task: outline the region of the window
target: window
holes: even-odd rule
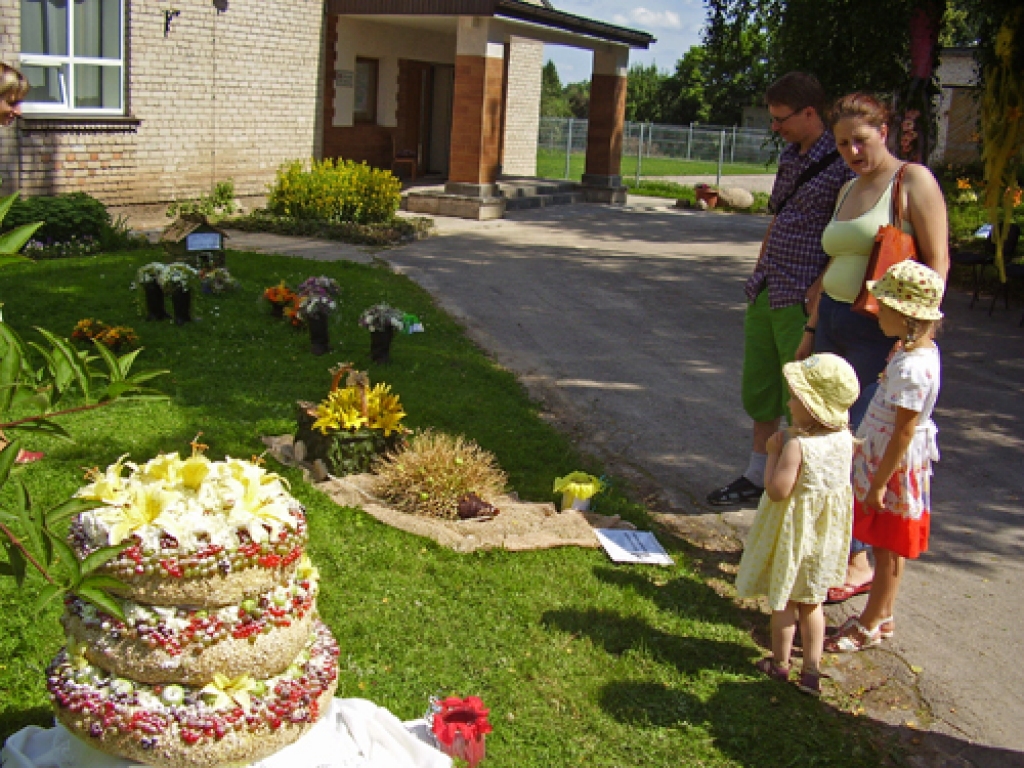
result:
[[[119,114],[123,112],[124,74],[124,39],[123,0],[21,0],[21,49],[20,66],[31,86],[23,105],[25,114],[40,113],[83,112],[101,114]]]
[[[377,60],[357,58],[355,74],[354,118],[356,122],[376,122],[378,67]]]

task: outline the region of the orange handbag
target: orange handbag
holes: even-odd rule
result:
[[[878,315],[878,304],[876,298],[867,290],[866,281],[878,281],[892,265],[909,259],[919,260],[916,243],[913,236],[902,230],[903,215],[901,199],[901,185],[906,163],[897,171],[892,188],[892,202],[890,219],[892,223],[881,226],[876,236],[865,273],[865,284],[851,307],[855,312],[874,318]]]

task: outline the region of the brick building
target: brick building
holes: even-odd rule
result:
[[[216,182],[232,178],[239,196],[262,196],[280,164],[294,158],[345,157],[388,169],[396,155],[414,159],[418,173],[436,173],[461,193],[485,194],[500,174],[534,175],[543,43],[563,44],[594,51],[588,179],[594,188],[617,186],[629,49],[646,47],[654,40],[647,34],[560,12],[541,0],[175,0],[0,0],[0,59],[23,70],[33,86],[15,130],[0,132],[0,170],[4,193],[16,188],[28,195],[85,191],[112,205],[160,204],[209,192]]]

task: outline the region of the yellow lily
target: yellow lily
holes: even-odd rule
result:
[[[124,454],[114,464],[109,466],[103,474],[97,469],[90,470],[86,477],[94,481],[83,487],[76,495],[82,498],[102,501],[109,504],[122,502],[127,486],[126,481],[121,476],[125,460],[129,454]]]
[[[179,493],[166,490],[157,484],[152,483],[148,484],[135,483],[130,486],[128,502],[123,506],[109,508],[99,513],[99,517],[110,525],[109,538],[110,545],[116,546],[144,527],[159,524],[176,538],[176,521],[170,516],[164,514],[181,498]]]
[[[202,689],[200,693],[210,695],[214,699],[210,705],[213,709],[221,709],[232,707],[236,704],[248,713],[251,706],[250,694],[258,689],[257,682],[246,674],[233,679],[219,673],[214,676],[214,680]]]
[[[189,458],[182,462],[179,473],[182,485],[191,491],[198,492],[204,481],[209,475],[211,471],[211,462],[204,456],[200,454]]]

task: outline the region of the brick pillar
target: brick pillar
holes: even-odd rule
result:
[[[453,101],[453,117],[448,184],[445,191],[477,197],[492,196],[500,167],[501,135],[503,122],[504,44],[489,42],[487,19],[460,18],[459,26]]]
[[[582,180],[586,200],[596,202],[625,202],[625,189],[622,185],[620,172],[627,84],[628,48],[618,46],[595,51],[591,87],[585,172]]]

